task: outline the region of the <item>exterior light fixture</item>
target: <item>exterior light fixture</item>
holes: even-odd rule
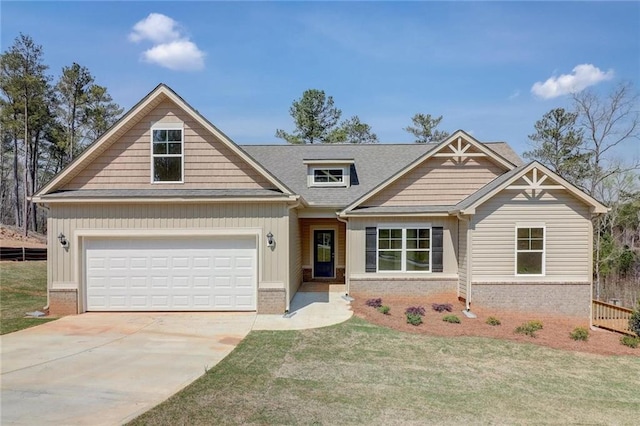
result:
[[[62,247],[65,248],[65,249],[69,247],[69,243],[64,234],[62,233],[60,233],[57,237]]]
[[[273,234],[270,232],[266,235],[267,241],[267,247],[273,247],[275,246],[275,242]]]

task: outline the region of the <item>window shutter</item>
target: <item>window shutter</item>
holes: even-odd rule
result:
[[[443,272],[443,227],[432,227],[432,272]]]
[[[377,227],[366,227],[366,241],[365,272],[377,272]]]

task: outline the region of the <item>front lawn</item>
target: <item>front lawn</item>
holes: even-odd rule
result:
[[[4,334],[41,324],[52,320],[52,318],[25,318],[25,313],[43,309],[47,302],[47,268],[46,261],[33,261],[23,262],[1,261],[0,266],[0,334]]]
[[[401,332],[373,325],[359,318],[353,318],[343,324],[315,330],[291,331],[253,331],[228,357],[198,380],[165,402],[134,420],[132,424],[452,424],[537,424],[542,423],[635,424],[638,420],[640,356],[605,356],[557,350],[531,344],[476,337],[434,337]]]

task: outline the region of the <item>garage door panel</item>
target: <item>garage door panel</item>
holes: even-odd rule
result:
[[[85,247],[87,296],[87,310],[101,311],[206,310],[255,310],[256,276],[256,252],[254,239],[238,237],[211,239],[157,238],[123,240],[119,239],[86,240]]]

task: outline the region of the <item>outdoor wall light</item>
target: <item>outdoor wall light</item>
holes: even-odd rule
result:
[[[273,247],[275,246],[275,242],[273,234],[270,232],[266,235],[267,241],[267,247]]]
[[[60,243],[63,248],[67,248],[69,247],[69,243],[64,234],[62,233],[60,233],[57,237]]]

